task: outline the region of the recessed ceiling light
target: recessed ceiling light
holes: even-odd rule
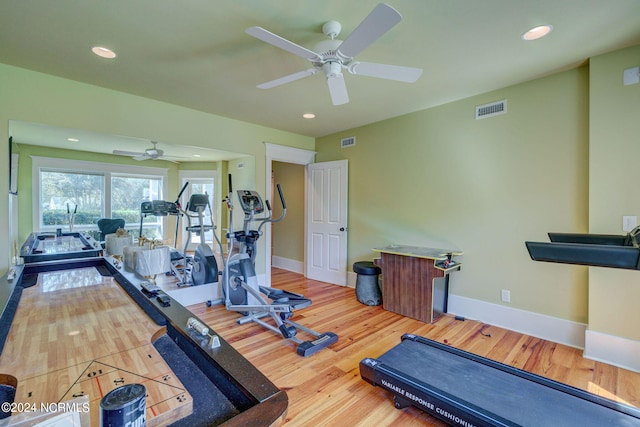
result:
[[[75,138],[67,138],[67,141],[72,142],[79,142],[79,139]]]
[[[91,49],[93,53],[103,58],[112,59],[116,58],[117,54],[113,51],[107,48],[99,46],[95,46],[91,48]]]
[[[530,41],[538,39],[543,37],[550,33],[553,29],[553,25],[543,25],[541,26],[537,26],[528,30],[523,34],[522,34],[521,38],[526,41]]]
[[[311,113],[304,113],[303,116],[303,118],[307,119],[311,119],[316,117],[315,114]]]

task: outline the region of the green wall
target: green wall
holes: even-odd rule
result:
[[[8,165],[8,152],[9,120],[17,120],[126,136],[162,141],[173,144],[191,145],[247,154],[255,157],[256,172],[256,186],[261,192],[265,192],[265,152],[264,141],[305,149],[314,149],[314,139],[284,131],[230,119],[182,107],[6,65],[0,63],[0,134],[5,136],[0,147],[0,164]],[[0,272],[7,269],[10,256],[10,243],[6,240],[0,246]],[[3,214],[0,218],[0,233],[10,235],[8,214]],[[9,213],[10,202],[7,197],[1,197],[0,202],[0,212]],[[8,179],[1,179],[0,184],[0,194],[8,194]],[[258,274],[264,270],[264,259],[258,259]]]
[[[527,240],[546,241],[548,231],[586,232],[588,225],[588,98],[589,72],[587,66],[537,80],[321,138],[316,141],[317,161],[349,159],[349,264],[377,256],[370,248],[391,244],[403,244],[463,250],[462,269],[452,275],[451,293],[500,305],[501,288],[511,290],[511,307],[579,322],[587,322],[587,268],[532,262],[523,243]],[[507,99],[507,114],[475,120],[475,106],[503,99]],[[356,146],[340,149],[340,138],[356,136]]]
[[[624,86],[622,76],[625,69],[640,66],[640,45],[592,58],[590,62],[591,77],[590,82],[590,92],[591,96],[589,173],[590,177],[589,204],[589,232],[622,234],[622,215],[640,216],[640,200],[638,186],[638,160],[640,156],[640,84]],[[640,341],[640,311],[637,307],[640,300],[640,275],[638,271],[608,269],[591,267],[589,271],[589,329],[608,334]]]
[[[176,165],[177,169],[181,171],[185,171],[189,170],[191,171],[214,170],[218,170],[218,162],[186,162],[177,164],[170,162],[164,162]],[[177,197],[177,192],[180,190],[179,185],[176,180],[176,186],[175,190],[176,192],[175,196]],[[153,165],[158,164],[149,162],[145,165]],[[156,160],[152,162],[159,162]],[[172,200],[176,199],[174,196]]]
[[[305,247],[304,242],[305,189],[305,167],[301,165],[273,161],[272,165],[274,180],[274,184],[280,184],[287,204],[287,212],[285,218],[280,222],[273,224],[273,251],[272,255],[300,262],[304,262]],[[271,203],[274,210],[273,217],[279,217],[282,211],[276,189]]]

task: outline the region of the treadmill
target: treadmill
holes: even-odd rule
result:
[[[532,260],[593,266],[627,269],[640,270],[640,247],[639,243],[640,227],[636,227],[626,235],[593,234],[547,233],[551,242],[524,242]]]
[[[179,217],[181,214],[179,210],[177,202],[173,202],[161,200],[155,200],[151,201],[145,201],[141,203],[140,212],[140,217],[139,236],[143,236],[143,223],[145,218],[149,215],[158,217],[171,215],[176,216],[178,221]],[[173,247],[169,247],[170,253],[170,261],[172,262],[182,261],[186,256]],[[177,223],[176,226],[176,236],[174,244],[177,243]],[[181,195],[185,188],[188,184],[187,182],[180,193]]]
[[[360,374],[363,379],[373,385],[382,387],[393,394],[396,408],[401,409],[412,405],[452,426],[579,426],[583,427],[622,426],[640,426],[640,410],[593,394],[580,389],[425,338],[406,333],[398,345],[376,359],[367,357],[360,362]]]

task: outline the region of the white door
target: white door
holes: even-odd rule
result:
[[[308,173],[307,222],[308,226],[307,237],[307,244],[306,273],[308,278],[344,286],[347,282],[347,214],[348,164],[346,160],[309,164],[307,168]]]

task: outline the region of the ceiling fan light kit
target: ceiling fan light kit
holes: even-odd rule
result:
[[[353,75],[360,75],[410,83],[416,82],[422,73],[422,69],[393,65],[354,61],[354,57],[374,42],[401,21],[402,17],[395,9],[385,3],[380,3],[373,10],[344,41],[336,39],[342,29],[340,23],[336,21],[328,21],[322,26],[322,31],[329,39],[316,44],[314,52],[277,35],[261,27],[250,27],[245,31],[250,35],[258,39],[308,60],[313,64],[314,68],[297,72],[256,86],[262,89],[269,89],[310,76],[322,71],[326,78],[333,105],[341,105],[349,102],[347,89],[342,72],[343,68]]]

